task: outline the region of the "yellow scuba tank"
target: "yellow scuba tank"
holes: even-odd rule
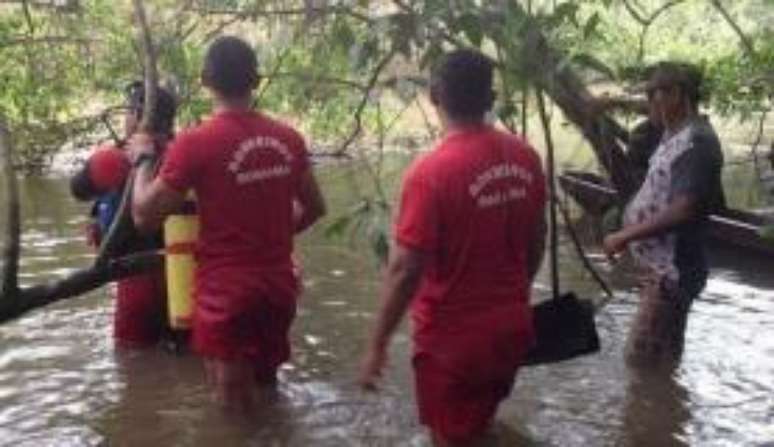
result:
[[[194,253],[199,231],[199,219],[196,209],[195,196],[190,192],[185,202],[181,212],[168,216],[165,221],[164,226],[165,251],[169,323],[173,329],[190,329],[193,308],[194,276],[196,265]]]

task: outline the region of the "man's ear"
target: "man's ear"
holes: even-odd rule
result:
[[[494,90],[490,90],[488,96],[486,104],[486,110],[492,110],[494,106],[497,96],[496,92]]]

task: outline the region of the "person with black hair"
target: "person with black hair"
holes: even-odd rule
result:
[[[639,309],[628,340],[627,359],[633,366],[674,366],[682,355],[686,322],[692,302],[703,290],[709,272],[704,247],[704,234],[708,215],[723,208],[726,204],[721,183],[723,157],[718,137],[707,119],[698,113],[701,96],[701,72],[691,64],[664,61],[655,66],[646,87],[648,100],[664,132],[659,146],[650,158],[648,170],[642,185],[625,210],[623,228],[604,239],[604,250],[611,258],[628,247],[644,274]]]
[[[404,176],[399,210],[394,229],[394,241],[381,290],[381,305],[358,379],[365,389],[374,389],[387,360],[387,349],[391,336],[410,305],[413,324],[413,365],[420,421],[430,429],[435,446],[469,446],[481,439],[490,424],[500,402],[510,394],[517,369],[534,340],[529,298],[531,285],[542,261],[545,233],[544,211],[546,199],[545,180],[539,157],[523,138],[495,129],[485,118],[494,101],[492,61],[476,50],[458,50],[448,54],[432,74],[430,96],[445,131],[435,149],[414,162]]]
[[[169,331],[166,315],[166,284],[162,267],[155,271],[123,279],[117,282],[116,301],[114,314],[113,335],[117,348],[146,348],[158,344]],[[113,144],[104,144],[95,150],[71,179],[71,192],[76,199],[83,201],[94,201],[91,214],[94,222],[87,227],[87,237],[91,246],[99,247],[103,235],[106,235],[113,221],[121,199],[125,183],[131,169],[129,157],[120,141]],[[163,88],[159,88],[156,110],[152,124],[154,135],[154,143],[162,150],[173,135],[176,110],[175,98]],[[126,92],[126,112],[124,116],[124,133],[127,138],[135,132],[142,115],[144,96],[143,84],[137,80],[128,86]],[[134,235],[121,251],[137,251],[162,248],[163,242],[160,233],[149,236]]]
[[[252,92],[259,84],[258,62],[254,50],[240,38],[225,36],[215,40],[206,52],[200,80],[213,97],[214,109],[212,116],[199,125],[180,133],[166,153],[158,176],[154,177],[151,162],[158,158],[150,138],[143,134],[134,135],[130,143],[137,172],[132,207],[134,222],[140,229],[153,230],[160,226],[164,218],[179,208],[189,190],[195,191],[200,219],[200,232],[196,252],[198,264],[195,276],[195,305],[192,329],[192,348],[204,357],[206,370],[217,397],[227,410],[242,413],[251,412],[257,385],[275,386],[278,367],[290,357],[289,329],[294,318],[299,288],[291,257],[294,235],[308,228],[325,213],[325,205],[312,169],[303,137],[293,128],[253,109]]]

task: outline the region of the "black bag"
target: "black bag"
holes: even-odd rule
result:
[[[527,354],[524,365],[534,365],[559,362],[599,351],[600,345],[594,318],[594,307],[591,301],[577,298],[574,293],[567,293],[560,296],[547,300],[532,307],[536,344]]]

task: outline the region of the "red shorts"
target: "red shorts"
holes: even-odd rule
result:
[[[157,271],[120,280],[117,284],[117,293],[114,317],[114,339],[119,346],[141,348],[151,346],[159,342],[166,328],[167,313],[166,284],[163,271]]]
[[[499,403],[510,394],[514,382],[516,367],[508,377],[494,377],[487,381],[471,382],[448,372],[430,357],[420,355],[414,357],[415,383],[420,422],[445,440],[456,444],[463,444],[480,435],[486,431],[495,415]]]
[[[416,393],[420,422],[446,441],[464,444],[486,431],[494,416],[500,402],[510,394],[518,368],[522,361],[531,340],[528,335],[513,331],[495,333],[482,326],[478,331],[463,331],[453,334],[435,335],[420,339],[413,359]]]
[[[277,304],[259,295],[255,296],[229,297],[218,300],[213,297],[198,297],[193,323],[192,340],[194,350],[204,357],[226,361],[248,361],[256,365],[256,379],[261,382],[268,382],[274,379],[278,367],[290,358],[291,351],[289,337],[290,326],[295,316],[296,306],[294,299],[282,304]],[[225,305],[219,306],[220,301]],[[233,305],[236,300],[239,304]]]

